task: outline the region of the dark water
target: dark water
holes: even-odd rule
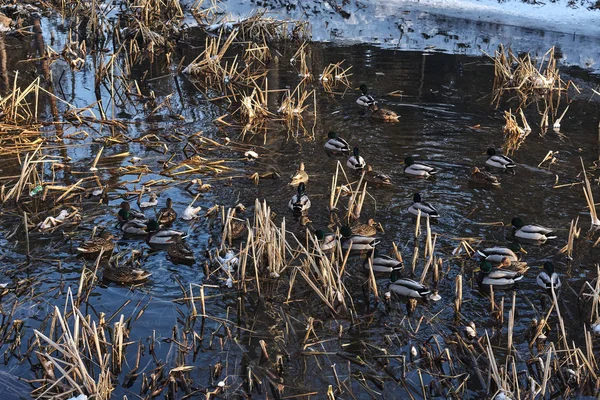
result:
[[[355,102],[356,90],[330,98],[315,84],[317,95],[316,122],[312,110],[304,119],[314,138],[276,125],[266,136],[243,138],[262,156],[254,162],[243,159],[243,152],[220,148],[215,154],[227,160],[236,171],[219,175],[193,175],[214,187],[195,202],[206,210],[215,204],[232,207],[239,202],[252,207],[255,198],[265,199],[280,218],[292,220],[286,205],[295,190],[286,184],[301,160],[310,176],[306,189],[313,203],[309,214],[315,228],[326,227],[330,181],[337,162],[322,151],[328,131],[334,130],[358,148],[368,163],[392,176],[393,187],[371,188],[362,216],[382,222],[381,249],[388,252],[396,242],[408,266],[412,258],[414,219],[406,212],[415,191],[437,207],[442,217],[431,229],[438,235],[436,254],[445,260],[439,288],[442,301],[421,305],[408,317],[403,303],[395,300],[389,313],[383,305],[366,304],[361,284],[366,280],[360,256],[349,259],[347,287],[352,291],[360,323],[351,326],[349,318],[333,319],[310,290],[299,291],[286,303],[286,290],[264,301],[224,287],[224,276],[205,277],[202,266],[211,236],[218,243],[219,224],[203,218],[196,222],[177,221],[174,227],[189,232],[188,243],[195,249],[198,263],[192,267],[175,265],[166,259],[166,252],[151,252],[142,266],[153,274],[149,282],[133,289],[113,284],[98,284],[93,291],[86,311],[96,319],[99,314],[135,316],[144,308],[140,318],[132,322],[125,373],[135,364],[136,342],[141,342],[145,349],[139,368],[149,375],[156,364],[147,351],[153,341],[157,357],[167,370],[183,364],[197,367],[188,375],[196,389],[215,388],[208,367],[221,361],[232,394],[249,365],[263,382],[263,392],[255,398],[265,398],[265,390],[278,383],[273,372],[275,353],[284,356],[284,397],[313,393],[311,398],[325,398],[328,385],[336,386],[332,364],[343,381],[352,373],[350,388],[356,398],[377,397],[363,386],[394,399],[407,394],[422,397],[417,372],[418,360],[408,368],[407,386],[396,384],[377,363],[378,347],[393,355],[407,354],[411,346],[421,346],[433,336],[445,347],[442,336],[449,336],[458,326],[453,309],[454,279],[460,272],[465,276],[461,325],[474,319],[480,332],[487,331],[502,348],[506,344],[506,323],[500,331],[489,311],[489,301],[472,288],[472,276],[451,254],[461,237],[478,238],[480,246],[509,244],[511,217],[519,215],[526,221],[556,227],[559,239],[542,246],[525,246],[524,260],[532,267],[517,288],[515,343],[521,369],[531,354],[524,334],[532,319],[545,315],[534,278],[544,261],[553,260],[565,286],[559,299],[570,339],[582,344],[583,317],[576,311],[576,296],[600,255],[586,236],[589,220],[581,185],[554,189],[553,185],[580,181],[580,156],[587,167],[598,159],[598,104],[591,99],[589,88],[598,85],[597,78],[581,70],[563,71],[563,79],[573,78],[585,94],[576,95],[562,124],[561,136],[551,131],[539,136],[539,117],[533,107],[526,114],[534,130],[513,157],[518,164],[515,175],[501,174],[502,186],[498,191],[474,187],[468,183],[470,166],[483,166],[487,147],[501,147],[504,105],[497,109],[490,105],[494,66],[487,59],[429,52],[400,52],[361,45],[342,47],[316,43],[310,47],[310,68],[317,77],[325,65],[343,60],[351,66],[353,84],[366,83],[384,106],[401,114],[400,124],[385,124],[363,117]],[[81,199],[83,219],[79,229],[31,235],[33,263],[26,262],[23,230],[8,238],[21,222],[21,213],[7,206],[3,209],[0,283],[31,278],[30,288],[18,293],[19,304],[13,318],[24,320],[26,333],[20,348],[24,355],[34,332],[56,305],[63,307],[67,288],[77,292],[83,261],[73,253],[78,244],[87,239],[94,224],[118,233],[114,223],[122,189],[139,189],[146,181],[163,179],[159,164],[168,157],[135,140],[156,133],[180,161],[185,140],[178,142],[171,135],[188,136],[200,131],[209,138],[242,141],[235,131],[218,131],[212,121],[225,112],[207,101],[186,76],[170,74],[173,70],[159,61],[135,67],[133,73],[145,95],[153,90],[159,100],[172,93],[172,111],[163,109],[152,115],[131,103],[109,108],[109,117],[125,110],[130,116],[127,134],[133,141],[105,147],[103,157],[128,151],[153,169],[136,183],[137,175],[118,175],[117,167],[128,165],[129,158],[99,162],[98,178],[109,185],[112,199],[108,206],[98,204],[98,199]],[[87,130],[91,137],[75,146],[68,138],[46,154],[71,157],[71,171],[58,174],[68,185],[89,174],[89,165],[103,144],[90,141],[112,134],[106,126],[97,130],[83,126],[65,133]],[[68,101],[82,107],[94,102],[92,67],[73,73],[60,61],[50,66],[56,83]],[[189,306],[175,301],[184,297],[180,284],[189,291],[189,284],[211,284],[217,287],[207,288],[207,315],[234,320],[232,340],[215,320],[188,326]],[[4,344],[5,361],[0,378],[6,384],[2,398],[27,397],[28,385],[16,377],[33,380],[34,374],[26,358],[10,357]],[[278,67],[269,72],[270,87],[296,86],[297,70],[286,62],[296,49],[282,47]],[[440,168],[436,180],[414,180],[404,176],[402,160],[408,155]],[[180,214],[193,198],[183,181],[158,188],[160,206],[169,196]],[[25,80],[37,74],[36,70],[12,63],[35,53],[26,40],[9,39],[5,45],[20,56],[9,59],[9,70],[19,69]],[[579,216],[583,231],[571,262],[558,252],[567,242],[569,223]],[[191,329],[203,338],[196,355],[191,347],[183,356],[171,339]],[[277,171],[281,179],[262,179],[256,186],[247,178],[222,179],[232,175],[243,176],[256,172]],[[302,349],[308,318],[315,317],[315,332],[321,344]],[[113,395],[136,398],[142,385],[139,377],[129,389],[118,384]],[[380,367],[375,372],[348,362],[340,353],[359,356]],[[192,60],[200,49],[183,45],[176,56]],[[143,241],[127,240],[119,242],[119,248],[148,249]],[[1,161],[2,174],[16,175],[15,159]],[[59,21],[48,21],[49,31],[57,32],[55,48],[62,48]],[[558,151],[554,165],[537,167],[549,150]],[[260,339],[266,341],[272,360],[260,363]],[[2,298],[4,314],[14,305],[15,293],[10,292]],[[398,359],[390,359],[388,369],[398,377],[402,368]],[[475,376],[468,379],[470,394],[482,390]],[[497,303],[504,294],[508,311],[512,292],[496,293]],[[556,320],[551,318],[550,340],[557,339]],[[244,304],[243,317],[237,320],[238,300]],[[372,375],[384,381],[382,389],[374,386]],[[380,292],[386,291],[386,277],[378,280]],[[422,372],[426,386],[432,380],[425,367]],[[323,351],[323,356],[307,356],[305,351]],[[424,266],[421,259],[417,265],[417,277]],[[385,95],[399,89],[401,97]],[[180,114],[184,120],[171,119],[170,114]],[[488,224],[502,221],[507,227]],[[50,117],[49,104],[42,111]],[[339,326],[343,326],[343,335],[338,339]],[[47,168],[44,179],[53,177]],[[273,106],[278,96],[268,99]]]

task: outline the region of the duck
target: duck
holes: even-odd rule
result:
[[[419,193],[415,193],[413,196],[413,204],[408,208],[408,212],[416,216],[420,211],[422,217],[429,217],[433,219],[439,218],[439,214],[437,210],[429,203],[423,202],[421,197]]]
[[[399,118],[398,114],[388,109],[377,107],[379,106],[375,103],[369,106],[370,116],[371,118],[388,122],[398,122]]]
[[[362,223],[358,223],[354,224],[351,228],[353,235],[357,235],[371,237],[377,235],[377,224],[371,217],[366,224]]]
[[[132,219],[121,223],[120,229],[126,234],[133,235],[147,235],[147,229],[146,231],[148,221],[140,219]]]
[[[322,252],[328,252],[334,250],[337,244],[339,244],[339,236],[333,233],[326,233],[322,230],[315,230],[315,236],[319,244],[319,247]]]
[[[491,186],[494,187],[499,187],[501,184],[497,177],[493,175],[489,172],[480,170],[478,167],[473,167],[471,171],[470,178],[469,178],[472,183]]]
[[[546,261],[543,266],[544,271],[539,273],[536,279],[537,284],[541,287],[546,290],[559,289],[561,286],[561,281],[559,276],[554,270],[554,266],[552,262]]]
[[[300,162],[299,166],[297,170],[290,178],[291,180],[289,184],[291,186],[297,186],[301,183],[306,183],[309,179],[309,177],[305,170],[305,166],[303,162]]]
[[[489,157],[486,161],[486,165],[495,168],[505,170],[509,170],[515,168],[517,164],[513,160],[506,156],[497,154],[496,148],[488,148],[487,152],[486,152]]]
[[[302,181],[298,186],[297,194],[294,195],[288,204],[288,208],[295,213],[301,213],[307,211],[311,206],[311,202],[309,198],[305,193],[305,185]]]
[[[181,236],[174,236],[171,240],[171,242],[167,250],[167,254],[172,262],[177,263],[191,265],[195,263],[195,257],[193,252],[187,244],[182,240]]]
[[[517,272],[524,274],[529,268],[526,262],[518,261],[511,261],[508,257],[504,257],[500,262],[497,267],[499,269],[509,270]]]
[[[81,255],[93,257],[96,256],[103,250],[105,254],[111,254],[113,250],[115,245],[112,240],[114,237],[109,231],[105,231],[99,236],[91,239],[85,242],[79,247],[78,246],[77,250]]]
[[[143,202],[142,201],[139,205],[141,209],[154,207],[159,204],[158,203],[157,195],[154,193],[150,193],[150,197],[149,201]]]
[[[375,171],[371,165],[367,165],[364,179],[368,182],[377,185],[391,185],[392,183],[390,176],[383,173],[379,171]]]
[[[514,217],[511,222],[515,230],[514,235],[517,239],[521,239],[527,241],[539,243],[541,244],[546,242],[547,240],[554,239],[557,237],[553,232],[553,230],[539,225],[531,224],[525,225],[521,218],[517,217]]]
[[[368,93],[368,89],[367,85],[363,84],[362,83],[359,87],[360,91],[361,91],[361,95],[356,101],[357,104],[363,107],[369,107],[372,105],[377,103],[375,99],[370,95]]]
[[[389,290],[399,295],[411,298],[427,300],[430,299],[434,301],[437,301],[442,298],[436,293],[432,292],[429,288],[422,284],[411,279],[401,277],[401,268],[394,268],[390,274],[390,281]]]
[[[177,217],[177,213],[172,207],[172,198],[167,198],[165,207],[159,210],[158,219],[159,224],[165,226],[169,226],[175,221]]]
[[[379,254],[378,249],[370,250],[366,258],[363,263],[363,266],[366,271],[369,271],[370,267],[370,259],[373,271],[374,272],[387,273],[391,273],[395,269],[399,269],[403,268],[403,263],[395,258],[387,255],[383,255]]]
[[[147,232],[147,236],[146,241],[148,245],[157,247],[166,246],[170,245],[174,238],[174,237],[178,236],[182,239],[188,235],[181,231],[171,229],[167,229],[161,228],[157,221],[152,218],[146,225]]]
[[[353,151],[353,155],[348,158],[346,166],[352,170],[359,171],[365,168],[366,164],[365,160],[361,155],[360,157],[359,149],[358,147],[354,147]]]
[[[148,279],[152,274],[144,270],[138,268],[126,267],[115,267],[109,266],[104,269],[103,274],[103,279],[113,282],[121,284],[137,284],[142,282]]]
[[[342,249],[345,250],[349,249],[351,245],[352,251],[359,252],[373,250],[379,242],[377,238],[353,234],[351,228],[347,226],[345,226],[340,229]]]
[[[479,273],[477,277],[477,281],[480,287],[487,288],[492,287],[508,287],[512,286],[523,278],[523,275],[519,272],[502,269],[493,269],[490,261],[484,260],[481,264]]]
[[[147,219],[144,213],[140,211],[132,209],[130,203],[126,201],[124,201],[120,204],[120,208],[118,212],[118,218],[119,222],[123,222],[131,220],[136,219],[147,221]]]
[[[428,178],[435,175],[438,171],[434,167],[421,163],[416,163],[412,157],[409,156],[404,159],[405,165],[404,170],[405,174],[416,177]]]
[[[245,237],[247,233],[247,227],[246,222],[238,219],[231,219],[230,221],[230,225],[229,230],[230,228],[231,239],[234,240],[241,239]]]
[[[486,259],[492,263],[502,263],[504,258],[508,258],[512,262],[517,262],[519,261],[518,257],[514,251],[509,248],[497,246],[492,247],[481,249],[477,249],[476,252],[482,259]]]
[[[326,151],[336,154],[350,154],[351,150],[350,146],[347,141],[337,135],[337,133],[331,130],[328,134],[328,140],[325,144],[324,147]]]

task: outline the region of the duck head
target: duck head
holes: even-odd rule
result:
[[[414,164],[414,160],[413,157],[409,156],[407,157],[406,157],[404,161],[406,166],[410,166]]]
[[[516,228],[517,229],[519,229],[524,226],[524,223],[521,218],[517,217],[514,217],[511,222],[512,226]]]
[[[334,139],[337,138],[337,133],[333,131],[330,131],[328,134],[328,138],[330,139]]]
[[[171,198],[167,198],[166,202],[166,206],[167,208],[171,208],[172,206],[172,200]]]
[[[485,274],[489,274],[492,270],[492,265],[490,261],[486,260],[485,260],[481,263],[480,268],[481,272],[482,272]]]
[[[318,240],[324,240],[326,236],[325,232],[322,230],[317,230],[316,232],[315,230],[315,235]]]
[[[413,196],[413,202],[418,203],[422,201],[422,199],[419,193],[415,193]]]
[[[348,238],[352,236],[352,232],[351,228],[347,226],[342,226],[344,227],[340,228],[340,234],[341,234],[343,238]]]
[[[390,281],[393,282],[397,281],[401,276],[401,268],[393,268],[390,274]]]
[[[554,266],[552,262],[547,261],[547,262],[544,263],[543,267],[546,273],[551,277],[554,272]]]
[[[487,155],[491,157],[492,156],[496,155],[497,153],[495,148],[491,147],[489,149],[488,147],[486,154],[487,152]]]
[[[146,226],[146,230],[149,232],[154,232],[158,231],[160,227],[159,226],[158,222],[154,219],[151,219],[147,222]]]
[[[354,147],[353,152],[354,157],[358,159],[359,155],[360,157],[359,153],[359,149],[358,147]]]
[[[368,88],[366,84],[361,84],[359,87],[360,90],[363,95],[367,95],[368,93]]]

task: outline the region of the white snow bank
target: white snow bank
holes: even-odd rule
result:
[[[313,39],[317,41],[331,41],[342,44],[357,43],[371,43],[385,47],[407,50],[433,49],[472,55],[482,55],[484,51],[491,54],[501,43],[517,52],[528,51],[541,55],[551,47],[556,46],[564,64],[575,65],[596,70],[600,69],[600,11],[587,9],[582,7],[575,9],[566,6],[566,0],[559,0],[554,3],[525,4],[518,0],[509,0],[499,4],[496,0],[382,0],[360,1],[353,0],[342,8],[351,15],[346,20],[331,7],[328,1],[297,1],[297,7],[289,11],[282,7],[271,10],[268,15],[278,18],[308,19],[312,25]],[[245,0],[224,0],[223,5],[232,20],[245,18],[264,5],[259,1],[249,3]]]

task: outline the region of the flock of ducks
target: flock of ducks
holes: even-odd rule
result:
[[[439,296],[424,285],[402,275],[403,263],[392,257],[378,253],[377,224],[371,219],[366,225],[357,221],[351,226],[338,226],[340,234],[319,230],[313,231],[323,252],[332,251],[338,244],[344,250],[367,253],[364,265],[365,269],[390,275],[389,291],[410,298],[439,300]],[[159,211],[156,218],[150,219],[141,211],[132,209],[128,201],[123,201],[117,214],[119,228],[125,236],[143,238],[151,248],[166,249],[170,259],[175,263],[193,264],[195,260],[194,253],[185,242],[186,233],[170,228],[178,216],[172,206],[172,201],[169,197],[164,208]],[[504,247],[491,247],[477,251],[480,265],[477,281],[482,288],[511,286],[522,279],[526,266],[511,249]],[[374,170],[361,155],[358,147],[351,148],[348,142],[332,131],[323,147],[330,156],[347,156],[346,168],[364,175],[365,180],[376,185],[392,185],[391,178],[382,172]],[[288,207],[301,222],[308,220],[305,215],[311,207],[311,201],[306,192],[306,184],[310,178],[301,162],[298,169],[290,178],[290,185],[298,188],[296,194],[289,200]],[[519,216],[512,219],[514,237],[521,242],[541,244],[556,237],[551,229],[532,224],[525,224]],[[125,267],[109,264],[108,272],[109,280],[125,283],[137,282],[148,277],[148,273],[136,268],[133,255]],[[378,107],[377,102],[368,92],[367,85],[360,85],[361,94],[356,102],[368,112],[371,117],[387,121],[398,118],[396,113]],[[78,252],[87,256],[96,256],[102,251],[110,255],[114,247],[113,236],[107,231],[79,246]],[[411,177],[428,179],[435,176],[438,171],[435,167],[419,162],[409,156],[404,159],[404,174]],[[437,219],[441,216],[432,204],[424,201],[419,193],[414,193],[412,205],[406,210],[412,215]],[[516,166],[514,161],[490,148],[487,152],[486,167],[504,171],[513,171]],[[558,289],[561,285],[559,276],[555,273],[552,263],[547,262],[535,281],[544,289]],[[489,172],[476,167],[471,170],[470,180],[474,183],[495,187],[500,185],[499,180]],[[157,207],[158,197],[152,192],[148,201],[140,203],[140,209]],[[243,237],[245,223],[232,227],[232,238],[237,239]]]
[[[124,238],[132,239],[143,238],[150,247],[156,249],[166,249],[168,256],[174,263],[191,264],[195,262],[194,253],[185,242],[186,233],[172,228],[171,227],[179,215],[173,208],[172,199],[168,198],[164,207],[159,210],[156,218],[148,218],[143,211],[133,209],[129,202],[123,200],[117,213],[117,225]],[[139,268],[140,264],[140,251],[134,250],[129,259],[123,260],[123,253],[113,255],[104,271],[104,279],[123,284],[132,284],[141,282],[147,279],[151,274]],[[112,255],[115,246],[114,237],[109,231],[104,231],[98,236],[82,244],[77,250],[81,254],[87,257],[96,257],[102,252],[107,255]],[[157,194],[151,193],[149,201],[139,203],[141,209],[145,209],[158,206]]]
[[[379,254],[376,248],[378,242],[375,229],[367,234],[359,232],[348,226],[339,226],[339,234],[316,230],[315,234],[322,251],[332,251],[338,243],[343,250],[351,249],[357,252],[367,252],[367,257],[363,265],[366,270],[372,269],[374,273],[384,273],[390,276],[389,291],[408,298],[439,300],[439,296],[424,285],[402,275],[403,267],[402,263],[393,257]],[[482,289],[510,287],[522,279],[527,268],[526,263],[521,261],[510,248],[497,246],[476,251],[479,267],[476,279]],[[323,147],[330,156],[348,156],[346,166],[349,170],[365,174],[364,179],[372,183],[383,185],[392,185],[391,178],[387,175],[372,168],[361,155],[358,147],[351,147],[348,142],[331,130]],[[490,187],[500,187],[500,180],[487,169],[492,169],[502,172],[514,173],[516,163],[508,157],[499,153],[493,148],[488,148],[485,168],[472,167],[469,180],[473,183]],[[311,206],[311,201],[306,192],[306,184],[309,179],[303,162],[291,177],[290,185],[297,187],[297,193],[289,200],[288,207],[296,216],[305,215]],[[556,237],[551,229],[536,224],[525,224],[521,218],[515,217],[512,221],[514,238],[519,242],[541,244]],[[427,179],[435,176],[439,172],[435,167],[415,160],[410,155],[404,159],[404,174],[411,177]],[[430,218],[434,220],[440,217],[438,210],[431,204],[423,200],[420,193],[415,193],[411,204],[407,211],[412,215]],[[559,289],[561,285],[560,279],[551,262],[546,262],[536,280],[537,284],[545,290]],[[355,101],[374,117],[377,102],[368,92],[367,85],[360,85],[361,96]]]

